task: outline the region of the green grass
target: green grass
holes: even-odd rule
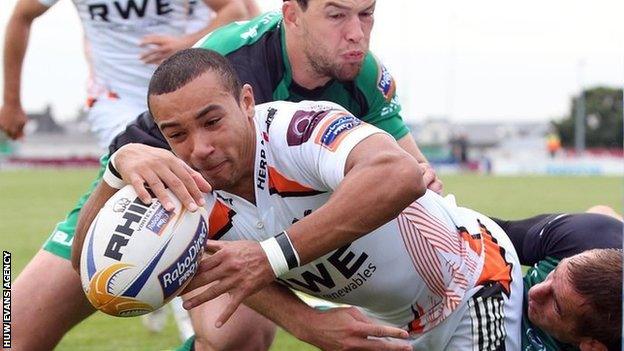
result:
[[[459,204],[493,216],[505,218],[519,218],[545,212],[582,211],[594,204],[605,204],[613,207],[621,214],[623,193],[621,179],[600,177],[489,177],[472,175],[444,176],[446,191],[455,194]],[[0,172],[0,249],[11,251],[13,259],[13,272],[14,278],[39,248],[53,227],[73,205],[75,201],[88,186],[95,173],[92,169],[82,170],[25,170]],[[153,335],[144,329],[137,318],[122,319],[96,314],[69,332],[59,346],[57,350],[161,350],[176,347],[179,343],[174,325],[170,320],[164,333]],[[280,331],[271,350],[315,350],[282,331]]]

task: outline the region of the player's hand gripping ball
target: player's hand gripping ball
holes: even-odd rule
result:
[[[175,204],[175,210],[167,211],[156,199],[150,204],[143,204],[132,187],[128,184],[107,201],[91,225],[85,239],[81,257],[81,277],[82,285],[88,299],[95,308],[110,315],[124,317],[142,315],[158,309],[178,294],[190,280],[197,270],[208,231],[208,222],[206,212],[202,207],[193,213],[185,209],[170,191],[169,196]]]

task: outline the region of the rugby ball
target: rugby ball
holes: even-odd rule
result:
[[[135,191],[131,185],[127,185],[109,199],[91,224],[83,245],[80,264],[82,286],[90,303],[99,310],[113,316],[129,317],[145,314],[157,309],[165,304],[179,293],[191,279],[197,270],[208,231],[206,210],[202,208],[193,213],[185,209],[176,197],[168,190],[176,208],[172,211],[166,211],[159,201],[155,200],[150,204],[144,204],[137,196]]]

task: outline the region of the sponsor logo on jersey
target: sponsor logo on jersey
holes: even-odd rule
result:
[[[172,211],[168,211],[159,205],[151,218],[147,221],[146,227],[155,234],[160,235],[173,216],[174,212]]]
[[[379,66],[380,70],[380,75],[379,75],[377,87],[382,93],[386,100],[386,101],[390,102],[395,94],[396,86],[395,82],[393,78],[387,69],[384,65],[380,64]]]
[[[108,1],[88,4],[88,11],[91,20],[103,22],[111,22],[110,16],[117,15],[125,20],[145,17],[149,2],[154,2],[155,14],[158,16],[162,16],[174,11],[171,7],[171,3],[166,0],[141,0],[137,1],[133,0],[126,0],[124,1]]]
[[[264,148],[264,142],[262,139],[260,142],[261,146],[260,151],[260,155],[258,167],[258,172],[257,176],[256,185],[258,189],[264,190],[267,178],[267,159],[266,152]]]
[[[327,120],[321,128],[322,132],[318,134],[315,142],[318,144],[331,151],[336,151],[342,141],[350,131],[363,124],[361,121],[352,115],[345,113],[340,113],[335,115],[334,115],[332,119]]]
[[[338,300],[365,284],[372,276],[377,268],[374,263],[370,262],[368,253],[362,252],[358,255],[352,251],[348,250],[351,244],[347,244],[332,253],[325,262],[307,266],[309,269],[305,270],[300,273],[300,279],[291,278],[285,279],[278,279],[283,283],[294,289],[308,292],[314,294],[318,294],[324,290],[320,296],[326,299],[333,300]],[[338,272],[339,276],[333,276],[325,265],[331,265]],[[335,289],[337,286],[337,281],[345,284]],[[349,280],[344,283],[344,279]]]
[[[184,251],[182,255],[177,258],[178,259],[157,276],[163,291],[165,301],[176,292],[194,275],[197,270],[203,246],[206,240],[208,233],[206,222],[202,216],[200,220],[193,237]]]
[[[328,114],[329,110],[318,111],[300,110],[294,113],[287,131],[287,144],[290,146],[295,146],[300,145],[308,141],[311,136],[314,129],[323,118]]]

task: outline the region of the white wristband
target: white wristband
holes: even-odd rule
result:
[[[272,269],[276,277],[278,277],[285,273],[289,271],[288,264],[279,244],[276,239],[273,237],[266,240],[259,242],[266,255],[268,259]]]
[[[126,183],[121,177],[117,171],[114,165],[114,159],[116,154],[114,152],[110,157],[104,173],[102,177],[103,181],[107,183],[111,187],[116,189],[120,189],[124,187]]]

